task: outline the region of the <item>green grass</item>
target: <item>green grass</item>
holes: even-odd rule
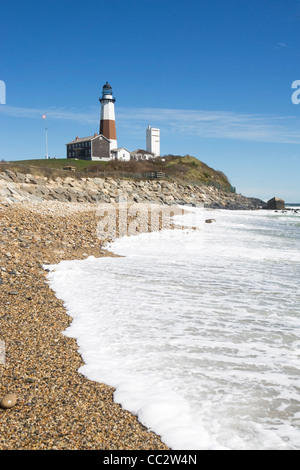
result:
[[[185,181],[195,184],[199,184],[211,185],[233,192],[234,190],[225,174],[221,171],[217,171],[193,156],[187,155],[183,157],[171,157],[166,159],[166,168],[175,176]]]
[[[99,162],[80,160],[76,160],[70,159],[64,158],[66,159],[41,159],[23,160],[12,162],[10,162],[10,168],[15,166],[20,167],[27,167],[31,166],[41,168],[45,168],[57,170],[61,170],[67,166],[72,166],[79,170],[84,170],[92,166],[98,165],[103,168],[108,162]]]
[[[166,178],[193,185],[211,185],[229,192],[234,192],[234,190],[224,173],[215,170],[191,155],[181,156],[167,155],[162,158],[151,161],[135,161],[123,162],[113,161],[103,162],[69,159],[65,158],[53,159],[34,159],[14,161],[0,164],[0,170],[6,168],[24,173],[30,173],[37,176],[45,176],[54,178],[58,176],[71,176],[77,178],[88,176],[111,177],[143,179],[145,174],[151,172],[160,171],[164,173]],[[67,166],[71,166],[77,169],[73,172],[67,172],[62,169]]]

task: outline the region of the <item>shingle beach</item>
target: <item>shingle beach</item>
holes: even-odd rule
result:
[[[76,340],[68,337],[63,333],[72,321],[61,302],[47,284],[47,272],[43,267],[48,264],[55,264],[64,259],[83,259],[89,256],[114,256],[104,249],[96,233],[96,206],[92,204],[71,204],[46,201],[42,203],[18,203],[0,206],[0,303],[0,344],[2,348],[2,359],[0,363],[0,400],[10,393],[16,400],[16,404],[10,408],[0,407],[0,450],[168,450],[160,438],[141,425],[137,419],[113,401],[113,389],[106,385],[89,380],[78,372],[82,359],[77,348]]]

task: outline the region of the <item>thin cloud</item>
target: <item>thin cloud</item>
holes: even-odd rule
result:
[[[253,141],[280,143],[287,143],[300,144],[300,138],[299,130],[300,124],[300,120],[292,116],[285,117],[269,115],[233,113],[234,112],[169,109],[153,109],[127,109],[119,113],[119,118],[123,122],[136,121],[140,121],[144,123],[151,122],[153,125],[164,128],[167,132],[194,136],[216,138],[224,138]]]
[[[75,121],[81,123],[89,123],[94,124],[99,121],[96,114],[84,112],[79,112],[75,110],[69,110],[65,108],[51,108],[46,110],[37,108],[25,108],[9,106],[5,105],[0,107],[0,114],[12,117],[27,119],[41,119],[43,114],[46,112],[47,119],[62,120],[68,120]]]
[[[276,46],[276,49],[284,49],[288,47],[286,43],[282,42],[278,42]]]
[[[150,124],[161,128],[165,135],[187,135],[205,138],[227,139],[274,143],[300,144],[300,119],[293,116],[282,117],[284,116],[239,113],[220,111],[189,110],[158,108],[121,108],[116,108],[116,117],[118,128],[125,130],[139,130]],[[81,112],[73,109],[59,108],[43,109],[14,107],[5,105],[0,107],[0,115],[26,119],[41,119],[42,115],[47,110],[47,120],[75,121],[82,125],[87,124],[98,127],[99,121],[99,108],[93,107],[87,112]]]

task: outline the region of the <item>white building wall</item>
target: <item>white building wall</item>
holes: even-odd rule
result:
[[[110,151],[112,151],[112,150],[117,148],[117,140],[112,140],[111,138],[110,143]]]
[[[111,157],[103,158],[92,156],[91,159],[93,161],[111,161],[112,159]]]
[[[160,156],[160,129],[157,128],[153,128],[149,125],[146,131],[146,147],[147,151],[153,153],[155,157]]]
[[[112,153],[112,157],[119,161],[130,161],[130,153],[127,149],[123,148],[117,148],[119,149],[115,149]]]

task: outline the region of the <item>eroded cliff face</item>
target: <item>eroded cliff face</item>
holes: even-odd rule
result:
[[[206,207],[211,208],[238,209],[252,209],[265,208],[267,203],[255,198],[250,198],[237,194],[223,191],[213,186],[193,185],[163,180],[145,180],[137,181],[126,179],[102,178],[73,178],[69,176],[52,179],[45,177],[37,177],[30,174],[24,174],[5,169],[0,175],[0,204],[9,204],[24,201],[45,201],[73,202],[103,203],[118,202],[122,198],[129,202],[145,202],[169,205],[178,204],[202,204]]]

